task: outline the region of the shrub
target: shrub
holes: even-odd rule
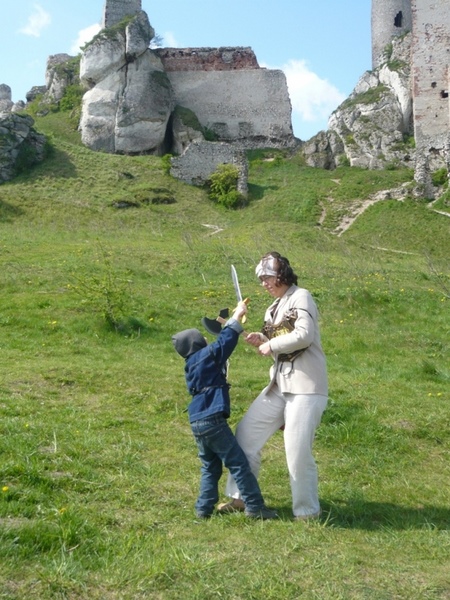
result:
[[[227,208],[237,208],[244,204],[244,197],[239,192],[237,188],[239,177],[239,170],[235,165],[227,164],[220,164],[207,182],[209,189],[209,198],[214,202]]]
[[[448,186],[448,173],[447,169],[444,167],[433,172],[431,176],[432,182],[434,186],[439,187],[447,184]]]
[[[77,84],[73,84],[67,86],[64,91],[64,94],[59,103],[59,107],[61,111],[69,111],[76,110],[80,109],[83,95],[84,95],[84,90],[81,85]]]
[[[163,171],[166,175],[170,175],[170,174],[172,163],[171,164],[172,154],[166,154],[161,157],[161,163]]]

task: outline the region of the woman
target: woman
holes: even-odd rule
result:
[[[277,430],[284,427],[284,442],[291,487],[293,515],[297,521],[318,518],[320,514],[317,468],[312,453],[313,440],[323,412],[326,408],[328,395],[326,361],[321,345],[316,304],[308,291],[297,286],[297,277],[286,258],[274,251],[263,256],[256,268],[256,273],[265,289],[275,300],[266,311],[262,333],[250,333],[246,341],[258,349],[260,355],[273,358],[269,384],[253,402],[236,429],[236,438],[248,458],[252,471],[258,476],[263,446]],[[245,508],[233,478],[229,475],[226,492],[233,500],[218,507],[219,512],[231,512]]]

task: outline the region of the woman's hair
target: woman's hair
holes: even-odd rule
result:
[[[261,260],[263,260],[272,257],[276,260],[277,280],[277,284],[281,285],[285,284],[289,286],[294,284],[297,285],[298,279],[297,275],[294,272],[287,258],[282,256],[277,252],[269,252],[263,256]]]

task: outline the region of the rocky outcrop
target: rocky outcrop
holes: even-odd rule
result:
[[[12,96],[11,88],[5,84],[0,84],[0,113],[10,113],[13,107]]]
[[[197,117],[193,111],[180,106],[176,106],[167,130],[171,133],[172,139],[168,138],[167,142],[171,149],[171,152],[176,155],[182,155],[190,144],[195,141],[199,142],[204,140],[204,129],[201,125]]]
[[[45,85],[43,86],[33,86],[26,94],[26,99],[27,103],[31,103],[39,97],[44,96],[47,91],[47,86]]]
[[[92,149],[120,153],[149,153],[162,154],[165,150],[165,141],[167,125],[175,104],[172,87],[160,60],[148,47],[155,33],[145,12],[141,11],[135,16],[99,33],[85,50],[82,56],[80,66],[80,80],[89,89],[84,95],[80,127],[83,143]]]
[[[414,146],[411,142],[413,138],[411,74],[409,57],[410,53],[411,36],[407,35],[393,40],[389,55],[380,67],[363,75],[348,99],[344,101],[330,117],[327,132],[321,132],[303,145],[302,150],[308,165],[331,169],[341,164],[373,169],[381,169],[391,165],[399,165],[414,166],[415,153]]]
[[[71,56],[67,54],[56,54],[49,57],[47,61],[46,76],[46,90],[44,96],[45,101],[54,102],[58,102],[63,98],[65,90],[69,85],[79,84],[79,58]]]
[[[0,184],[15,177],[19,173],[29,168],[44,159],[45,153],[45,147],[46,141],[45,136],[37,133],[33,127],[34,122],[32,118],[26,115],[10,114],[3,113],[0,117]]]

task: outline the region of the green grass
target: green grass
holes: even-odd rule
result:
[[[39,167],[0,187],[0,342],[2,361],[0,387],[0,599],[215,599],[446,600],[450,597],[449,524],[449,290],[448,249],[449,219],[419,201],[382,201],[370,207],[341,238],[331,233],[353,202],[411,180],[410,171],[369,172],[345,167],[332,172],[304,168],[297,156],[267,161],[261,153],[251,158],[249,207],[231,212],[211,204],[204,192],[167,177],[160,158],[113,156],[89,151],[80,144],[77,131],[58,113],[36,121],[40,130],[53,134],[54,155]],[[313,293],[321,312],[322,336],[329,368],[330,400],[315,442],[323,517],[319,523],[303,524],[292,521],[282,433],[278,432],[265,448],[260,483],[267,502],[281,513],[279,522],[249,522],[241,515],[215,516],[207,523],[196,523],[193,508],[199,481],[199,465],[185,410],[187,403],[182,362],[171,347],[170,334],[186,327],[201,327],[199,320],[235,303],[230,277],[230,263],[237,267],[243,293],[251,298],[247,328],[259,329],[268,298],[254,278],[254,266],[261,254],[276,249],[289,257],[303,285]],[[230,361],[234,426],[267,380],[268,362],[241,343]],[[173,204],[153,204],[150,199],[163,188],[177,201]],[[104,317],[111,308],[118,327],[111,327]],[[136,202],[136,208],[116,209],[119,201]],[[318,219],[325,205],[327,216],[321,226]]]

